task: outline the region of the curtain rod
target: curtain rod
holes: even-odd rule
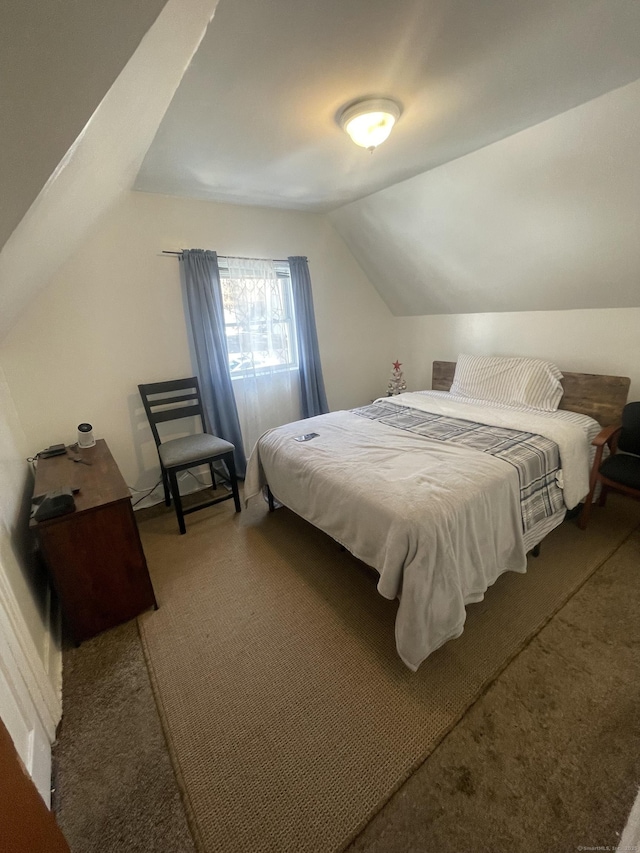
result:
[[[238,260],[249,260],[272,261],[278,263],[285,263],[288,261],[284,259],[258,258],[237,256],[228,256],[218,255],[219,258],[225,260],[231,259]],[[163,250],[161,254],[180,256],[184,253],[181,251],[175,251]]]

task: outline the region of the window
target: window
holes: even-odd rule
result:
[[[265,371],[292,370],[298,367],[291,282],[288,263],[254,259],[220,258],[220,270],[230,371],[233,379]]]

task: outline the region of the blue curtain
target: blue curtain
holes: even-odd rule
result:
[[[183,251],[180,258],[187,298],[188,310],[201,387],[202,398],[208,430],[217,436],[233,443],[235,447],[234,460],[238,477],[244,478],[246,471],[246,461],[238,415],[229,369],[227,344],[224,323],[224,313],[218,261],[216,252],[197,249]]]
[[[329,411],[323,380],[318,343],[308,262],[306,257],[292,256],[288,258],[290,269],[294,307],[296,320],[296,333],[300,368],[301,412],[303,418],[323,414]]]

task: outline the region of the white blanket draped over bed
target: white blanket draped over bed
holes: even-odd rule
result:
[[[389,599],[400,598],[396,622],[396,646],[401,659],[414,671],[432,651],[463,632],[466,604],[481,600],[487,588],[506,570],[525,572],[526,559],[519,499],[519,483],[517,469],[502,460],[470,448],[438,441],[361,417],[345,410],[282,426],[263,434],[250,458],[245,483],[245,502],[260,493],[267,483],[277,500],[345,546],[350,552],[379,572],[378,592]],[[588,491],[589,443],[586,427],[541,415],[539,425],[531,412],[514,412],[410,392],[390,399],[398,404],[445,415],[547,435],[559,444],[567,506],[577,503]],[[312,431],[319,434],[309,442],[296,442],[293,437]]]

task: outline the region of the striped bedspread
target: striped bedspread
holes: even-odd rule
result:
[[[462,445],[499,458],[513,466],[518,471],[523,529],[525,533],[541,521],[554,515],[564,508],[563,494],[557,483],[557,476],[560,466],[558,444],[545,437],[532,433],[483,424],[427,412],[383,400],[379,400],[370,405],[351,410],[353,414],[380,422],[386,425],[418,434],[430,439]]]

